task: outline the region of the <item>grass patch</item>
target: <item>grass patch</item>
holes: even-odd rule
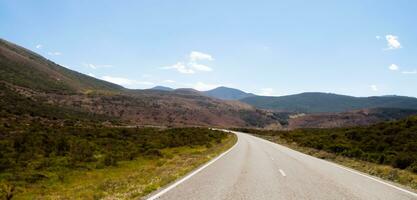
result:
[[[219,143],[209,148],[205,146],[186,147],[166,148],[161,150],[163,156],[159,158],[148,158],[140,157],[132,161],[124,161],[119,163],[118,166],[94,170],[78,170],[70,172],[66,175],[64,181],[57,178],[44,181],[26,188],[21,191],[14,197],[17,199],[134,199],[144,196],[177,179],[229,148],[234,144],[236,140],[234,135],[229,135]]]

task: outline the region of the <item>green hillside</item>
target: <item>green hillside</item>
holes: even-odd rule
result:
[[[67,124],[73,124],[78,121],[78,122],[82,121],[84,123],[94,123],[106,121],[118,122],[119,120],[115,118],[108,116],[87,112],[81,109],[77,109],[73,107],[58,106],[45,103],[37,99],[33,99],[29,97],[25,97],[16,93],[12,90],[4,83],[0,82],[0,109],[1,107],[0,116],[0,122],[9,123],[13,121],[27,121],[27,123],[39,123],[40,119],[46,120],[52,123],[57,123],[64,122]]]
[[[203,93],[208,96],[220,99],[229,100],[237,100],[242,99],[248,97],[255,96],[255,95],[251,93],[247,93],[243,91],[237,89],[225,87],[218,87],[216,88],[211,90],[205,91]]]
[[[417,98],[410,97],[396,96],[366,97],[356,97],[341,95],[326,93],[302,93],[300,94],[276,97],[259,96],[255,96],[242,99],[240,101],[244,102],[259,108],[293,112],[313,113],[334,112],[343,112],[353,110],[371,108],[394,108],[417,109]]]
[[[83,92],[94,91],[119,91],[124,89],[121,86],[97,79],[68,69],[58,65],[33,52],[1,39],[0,40],[0,80],[20,86],[40,91],[63,93]]]

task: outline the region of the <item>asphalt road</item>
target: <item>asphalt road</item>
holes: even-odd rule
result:
[[[238,137],[238,142],[230,151],[177,183],[153,194],[150,199],[158,199],[198,200],[251,199],[255,200],[270,199],[278,200],[282,199],[289,200],[311,199],[324,200],[328,199],[349,200],[359,199],[368,200],[378,199],[383,200],[406,200],[417,199],[417,194],[397,187],[385,182],[329,162],[318,159],[256,137],[241,133],[236,133]]]

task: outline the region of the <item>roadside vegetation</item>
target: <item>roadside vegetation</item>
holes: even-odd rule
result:
[[[403,120],[380,123],[366,127],[342,128],[320,129],[300,129],[289,131],[279,131],[252,129],[235,129],[239,131],[251,133],[257,136],[265,138],[272,141],[320,158],[333,161],[346,166],[392,181],[417,189],[417,116],[413,116]]]
[[[235,138],[226,133],[205,128],[177,128],[167,129],[145,128],[113,128],[101,126],[87,126],[83,127],[50,125],[39,123],[30,124],[12,123],[0,123],[0,199],[94,199],[109,198],[130,199],[140,197],[178,178],[233,145]]]
[[[235,140],[234,136],[225,133],[204,128],[172,128],[168,129],[148,128],[120,128],[127,123],[119,118],[96,114],[72,107],[52,105],[43,100],[38,99],[30,93],[18,94],[6,83],[0,81],[0,158],[0,199],[132,199],[141,197],[178,178],[232,146]]]

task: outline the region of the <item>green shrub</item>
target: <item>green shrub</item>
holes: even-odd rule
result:
[[[409,166],[410,170],[415,173],[417,173],[417,161],[414,162],[414,163]]]
[[[146,156],[151,157],[162,157],[162,153],[157,149],[150,149],[146,151],[145,154]]]
[[[144,128],[112,128],[96,126],[76,127],[69,127],[64,125],[54,126],[50,126],[38,123],[28,125],[16,122],[10,123],[6,126],[0,126],[0,180],[7,180],[11,182],[26,183],[28,184],[53,177],[57,178],[60,180],[65,180],[65,172],[75,168],[80,169],[104,168],[117,165],[118,161],[131,160],[140,157],[147,157],[151,159],[157,159],[164,156],[162,152],[163,149],[173,147],[194,146],[199,145],[208,147],[217,141],[220,141],[228,135],[224,132],[211,130],[204,128],[182,128],[166,129]],[[171,159],[174,155],[170,154],[166,157]]]
[[[408,167],[415,161],[412,156],[401,153],[394,158],[393,162],[393,166],[397,168],[404,169]]]
[[[104,158],[103,162],[105,166],[116,166],[117,164],[117,157],[114,155],[110,153],[108,155],[107,153],[104,157]]]
[[[319,129],[300,129],[289,131],[271,131],[255,129],[236,129],[236,130],[260,135],[277,137],[288,142],[294,142],[301,146],[313,148],[341,155],[359,159],[380,164],[388,164],[394,167],[402,169],[407,168],[414,172],[417,164],[413,164],[417,161],[417,116],[412,116],[407,119],[381,123],[366,127],[339,128]]]

